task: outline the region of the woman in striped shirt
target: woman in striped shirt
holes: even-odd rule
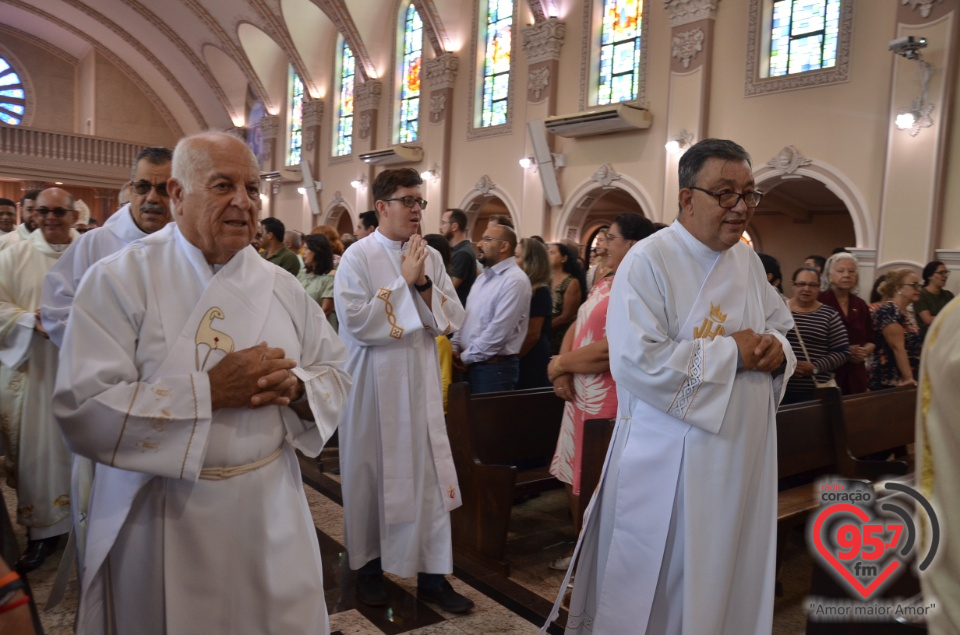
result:
[[[846,329],[837,310],[816,300],[820,284],[819,272],[812,267],[802,267],[793,274],[793,296],[788,302],[796,326],[786,334],[798,361],[795,373],[789,380],[782,404],[795,403],[812,399],[815,382],[828,382],[831,376],[831,371],[846,363],[850,356],[850,348]]]

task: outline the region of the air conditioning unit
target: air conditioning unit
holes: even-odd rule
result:
[[[405,145],[395,145],[388,148],[360,154],[359,156],[362,161],[371,165],[384,165],[421,162],[423,155],[423,149],[421,146]]]
[[[545,128],[554,134],[565,137],[577,137],[606,134],[617,132],[649,128],[652,122],[652,115],[649,110],[631,102],[623,102],[572,115],[555,116],[547,117],[545,121]]]

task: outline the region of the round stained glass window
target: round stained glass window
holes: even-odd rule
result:
[[[23,119],[26,101],[24,87],[21,79],[6,60],[0,57],[0,122],[10,125],[20,125]]]

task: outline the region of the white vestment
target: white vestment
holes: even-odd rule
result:
[[[960,383],[960,299],[955,299],[938,314],[928,332],[921,357],[916,437],[917,471],[921,492],[933,506],[939,521],[939,543],[936,555],[926,570],[919,572],[925,606],[936,605],[930,612],[928,626],[931,635],[951,635],[960,632],[960,514],[960,427],[957,414],[960,410],[960,393],[956,390]],[[924,558],[931,548],[930,523],[918,506],[918,524],[924,534],[915,553]]]
[[[44,277],[62,253],[49,245],[39,230],[29,234],[28,240],[17,242],[0,253],[0,429],[5,438],[7,472],[16,476],[18,497],[18,522],[30,528],[30,539],[56,536],[70,531],[70,455],[56,426],[50,404],[58,363],[58,348],[37,332],[35,311],[39,308]]]
[[[80,284],[68,322],[53,407],[71,450],[98,462],[91,499],[77,633],[328,633],[318,542],[303,490],[294,448],[315,457],[336,426],[349,381],[341,369],[347,353],[319,309],[292,275],[262,260],[251,247],[241,251],[216,272],[172,224],[92,266]],[[252,347],[263,340],[299,362],[294,372],[303,380],[316,422],[302,420],[289,408],[275,406],[212,410],[208,372],[227,352]],[[247,466],[260,460],[265,464],[222,480],[210,480],[210,468]]]
[[[742,242],[718,254],[699,242],[677,222],[633,247],[619,267],[612,290],[607,319],[611,369],[619,393],[618,420],[599,489],[587,511],[566,633],[676,635],[769,635],[772,625],[775,558],[777,482],[775,414],[786,381],[796,364],[785,334],[794,325],[789,310],[767,280],[759,258]],[[748,328],[777,337],[788,361],[783,375],[737,370],[738,348],[730,334]]]
[[[28,230],[25,224],[21,223],[15,230],[8,233],[0,238],[0,252],[21,242],[28,240],[32,232]]]
[[[452,548],[449,512],[461,504],[460,491],[446,432],[437,349],[434,337],[459,329],[465,314],[438,252],[430,249],[425,268],[433,283],[431,307],[401,276],[401,245],[378,231],[352,245],[343,255],[335,279],[335,304],[340,327],[339,332],[349,350],[348,370],[355,379],[340,435],[341,462],[346,544],[353,570],[380,556],[384,570],[406,578],[418,573],[452,573]]]

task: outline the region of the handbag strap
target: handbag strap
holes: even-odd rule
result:
[[[808,362],[813,363],[811,360],[804,343],[799,324],[795,320],[795,329],[801,348],[803,352],[804,356]]]

